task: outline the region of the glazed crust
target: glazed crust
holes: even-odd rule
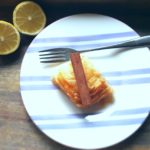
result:
[[[98,72],[87,58],[82,57],[82,63],[84,70],[88,86],[91,98],[91,101],[89,106],[99,102],[107,97],[112,93],[112,89],[110,87],[107,82],[102,75]],[[84,107],[86,106],[82,105],[78,90],[78,89],[75,78],[71,63],[72,62],[68,62],[62,67],[61,67],[57,74],[54,76],[53,80],[54,84],[58,86],[69,98],[77,107]]]

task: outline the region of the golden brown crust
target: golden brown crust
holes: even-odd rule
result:
[[[107,97],[112,93],[112,89],[111,89],[106,81],[102,75],[97,71],[95,69],[89,60],[83,57],[82,58],[82,62],[85,74],[91,97],[91,101],[90,105],[92,105],[99,102]],[[76,106],[80,107],[84,107],[81,102],[81,101],[78,90],[72,67],[71,63],[69,62],[67,62],[64,67],[61,68],[58,73],[54,76],[53,80],[54,84],[58,86],[70,99]]]

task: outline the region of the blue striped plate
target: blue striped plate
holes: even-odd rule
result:
[[[54,86],[52,82],[52,78],[61,64],[56,65],[52,64],[40,64],[38,53],[39,50],[58,47],[67,47],[74,48],[78,50],[94,48],[113,44],[140,36],[135,31],[125,24],[113,18],[97,14],[80,14],[63,18],[49,25],[38,35],[37,35],[28,48],[23,60],[21,69],[20,80],[20,88],[23,101],[29,115],[38,128],[49,137],[61,144],[71,147],[81,149],[95,149],[108,147],[118,143],[132,135],[143,123],[149,114],[150,106],[149,100],[150,98],[150,54],[148,48],[139,48],[122,51],[122,49],[116,49],[94,52],[85,54],[93,63],[97,69],[102,73],[114,90],[114,94],[115,102],[110,106],[105,109],[94,109],[82,110],[74,106],[63,93]]]

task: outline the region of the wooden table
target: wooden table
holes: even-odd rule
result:
[[[21,63],[25,52],[28,46],[34,37],[31,37],[22,35],[21,38],[22,38],[20,47],[15,53],[8,56],[0,56],[0,150],[66,150],[70,149],[55,142],[48,138],[40,131],[37,128],[32,122],[27,114],[21,98],[19,86],[19,79]],[[38,1],[39,3],[44,9],[47,16],[47,25],[60,18],[72,14],[84,12],[91,12],[105,14],[119,19],[123,21],[129,25],[137,31],[141,35],[150,34],[150,14],[148,9],[150,5],[145,5],[146,8],[141,8],[140,5],[133,5],[133,3],[126,5],[124,0],[124,3],[116,2],[110,4],[105,2],[98,3],[98,1],[90,2],[87,3],[84,1],[77,2],[73,1],[73,3],[69,2],[63,3],[58,1],[51,3],[48,1]],[[150,116],[149,116],[142,127],[133,135],[129,138],[121,143],[106,149],[107,150],[150,150]],[[3,1],[0,4],[0,19],[12,22],[12,12],[15,6],[19,1],[14,1],[9,4],[8,0]],[[119,8],[122,7],[122,9]]]

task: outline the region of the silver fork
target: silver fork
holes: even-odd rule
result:
[[[78,51],[74,49],[68,48],[56,48],[44,50],[39,51],[40,61],[42,63],[54,63],[68,61],[70,58],[70,53],[75,52],[73,53],[77,52],[81,52],[80,53],[93,51],[100,50],[116,48],[128,48],[139,47],[143,47],[150,46],[150,36],[144,36],[142,37],[138,37],[140,38],[133,39],[120,43],[114,45],[108,46],[92,49],[86,50],[82,50]]]

